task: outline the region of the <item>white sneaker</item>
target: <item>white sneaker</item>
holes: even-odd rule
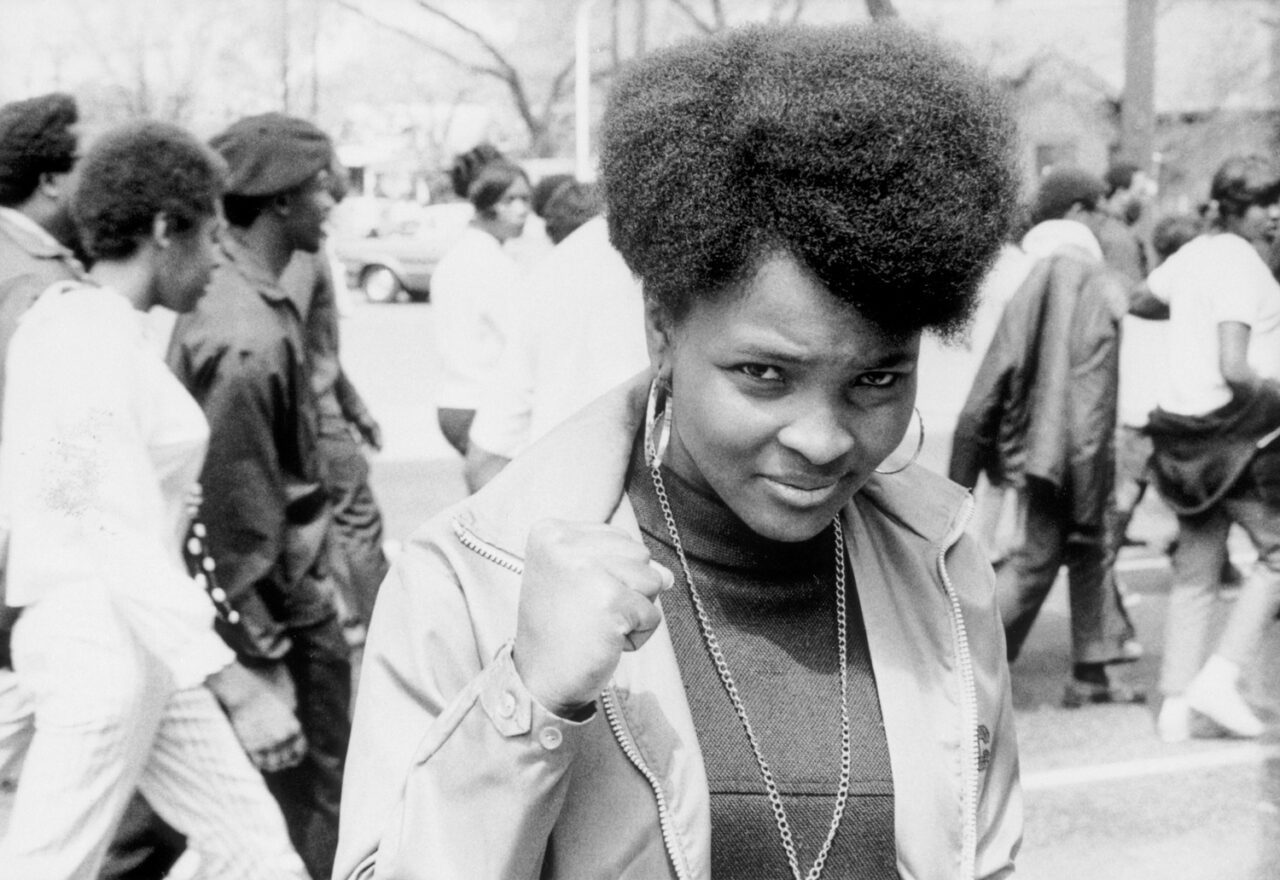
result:
[[[1266,726],[1256,715],[1240,693],[1237,682],[1239,675],[1238,666],[1214,654],[1186,690],[1186,702],[1191,709],[1205,716],[1235,736],[1243,738],[1256,738],[1264,732]]]
[[[1191,709],[1184,697],[1171,696],[1165,698],[1156,720],[1156,727],[1159,738],[1166,743],[1174,743],[1186,741],[1191,738]]]

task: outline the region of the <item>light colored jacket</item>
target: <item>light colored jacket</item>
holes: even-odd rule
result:
[[[663,624],[640,650],[624,655],[591,720],[576,724],[550,714],[531,698],[510,662],[525,542],[531,524],[546,517],[611,523],[640,538],[624,489],[629,453],[643,414],[645,383],[635,382],[607,395],[529,449],[483,491],[427,522],[411,540],[383,586],[370,627],[346,772],[335,878],[529,879],[534,878],[710,878],[709,798],[703,762],[668,631]],[[899,873],[904,880],[1008,877],[1022,834],[1022,805],[1003,635],[994,603],[992,573],[975,541],[962,535],[973,503],[961,488],[916,466],[894,476],[873,477],[844,510],[845,534],[880,698],[893,772]]]

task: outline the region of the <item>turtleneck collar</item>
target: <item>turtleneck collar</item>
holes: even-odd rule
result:
[[[784,573],[790,577],[812,573],[819,574],[830,571],[833,535],[831,526],[813,538],[800,542],[781,542],[758,535],[716,496],[705,493],[664,465],[661,474],[682,543],[690,562],[706,562],[718,567],[761,575]],[[652,482],[651,472],[644,459],[641,441],[633,447],[628,481],[629,493],[641,529],[650,537],[668,547],[673,546]]]

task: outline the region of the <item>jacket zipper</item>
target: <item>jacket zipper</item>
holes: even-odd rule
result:
[[[977,698],[971,653],[959,598],[947,570],[945,559],[946,554],[961,538],[973,511],[974,503],[971,495],[966,498],[955,528],[946,538],[939,552],[937,565],[951,608],[953,631],[955,637],[962,684],[962,703],[966,738],[970,741],[964,763],[967,772],[962,833],[961,877],[974,879],[976,872],[977,822],[976,818],[979,786],[979,754]]]
[[[624,728],[610,687],[601,693],[601,701],[610,729],[625,755],[647,781],[656,799],[661,833],[667,854],[679,880],[688,880],[676,841],[669,806],[659,781],[654,773],[648,768],[638,750],[631,741]],[[452,523],[453,530],[460,543],[483,558],[519,575],[523,575],[524,565],[518,558],[482,540],[456,519]]]
[[[644,777],[651,787],[657,803],[661,833],[668,856],[679,880],[687,880],[688,875],[683,866],[683,861],[677,857],[679,851],[676,844],[669,807],[665,795],[655,774],[648,768],[640,754],[625,731],[610,687],[601,693],[601,703],[613,734],[627,757]]]
[[[522,561],[513,555],[486,542],[479,538],[458,520],[454,519],[451,524],[456,537],[463,545],[487,560],[519,575],[523,574],[524,567]]]

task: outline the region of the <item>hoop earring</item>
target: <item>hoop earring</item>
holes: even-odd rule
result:
[[[670,405],[670,387],[664,383],[660,375],[655,375],[650,386],[646,408],[644,447],[647,463],[652,470],[660,467],[670,439],[672,412]]]
[[[877,468],[874,472],[881,475],[891,475],[899,473],[905,470],[915,462],[921,453],[924,444],[925,436],[925,430],[921,413],[917,407],[913,407],[913,412],[918,422],[919,430],[917,445],[910,459],[903,465],[893,470],[883,471]]]

